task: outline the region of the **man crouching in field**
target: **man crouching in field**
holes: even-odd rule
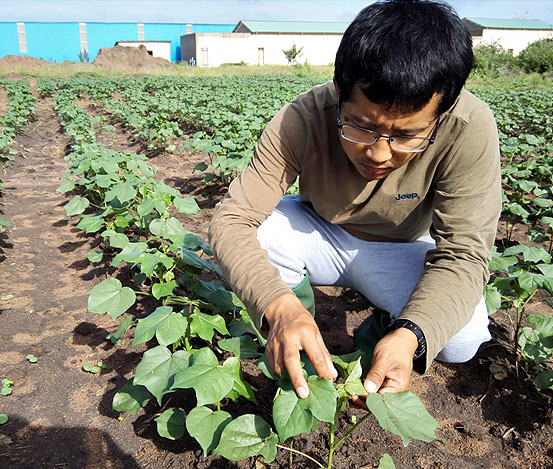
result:
[[[299,397],[306,397],[309,391],[300,366],[300,350],[307,354],[319,375],[331,380],[337,375],[314,318],[312,285],[344,286],[357,290],[378,307],[355,332],[355,347],[374,354],[364,385],[367,392],[398,392],[408,389],[412,370],[424,372],[435,358],[447,362],[465,362],[474,356],[480,344],[490,339],[487,310],[481,294],[489,276],[488,265],[501,205],[498,137],[494,120],[487,105],[462,88],[473,64],[471,37],[453,10],[446,4],[429,1],[397,1],[375,2],[359,13],[344,35],[336,56],[334,81],[313,88],[285,106],[267,126],[245,171],[231,184],[228,195],[218,207],[210,227],[210,245],[228,281],[260,327],[264,317],[270,327],[266,352],[275,374],[287,369]],[[299,175],[299,196],[282,196]]]

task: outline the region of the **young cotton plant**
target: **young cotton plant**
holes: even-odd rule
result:
[[[497,275],[493,281],[485,287],[485,296],[489,314],[493,313],[500,309],[508,310],[515,309],[515,318],[513,347],[513,359],[516,364],[519,354],[527,365],[529,358],[537,365],[541,365],[542,370],[538,372],[536,379],[537,386],[541,389],[553,387],[553,372],[543,368],[553,353],[553,316],[547,315],[527,315],[526,310],[527,306],[538,291],[542,290],[553,296],[553,268],[551,256],[542,248],[523,245],[517,245],[506,249],[503,253],[499,253],[494,249],[489,267]],[[524,319],[536,328],[522,327]],[[544,302],[553,308],[553,302],[546,298]]]

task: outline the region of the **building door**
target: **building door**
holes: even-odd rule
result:
[[[208,49],[207,47],[203,47],[202,49],[201,47],[200,64],[202,66],[207,66],[209,65],[208,56]]]
[[[264,65],[264,48],[258,48],[258,65]]]

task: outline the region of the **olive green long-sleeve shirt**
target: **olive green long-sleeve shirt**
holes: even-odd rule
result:
[[[300,199],[312,203],[314,210],[327,221],[340,225],[353,235],[366,240],[410,242],[429,232],[436,243],[436,248],[427,253],[423,274],[399,317],[414,321],[423,330],[427,343],[427,368],[449,339],[469,322],[489,276],[488,265],[501,207],[499,148],[495,122],[488,106],[464,89],[452,108],[442,115],[436,141],[404,166],[392,172],[383,181],[369,181],[361,176],[343,151],[336,122],[336,96],[333,84],[329,83],[315,87],[285,106],[271,121],[260,138],[253,159],[242,174],[232,182],[228,194],[216,210],[210,228],[209,239],[214,254],[232,288],[245,304],[256,324],[260,326],[265,309],[277,298],[291,292],[256,240],[256,229],[270,214],[299,174]]]

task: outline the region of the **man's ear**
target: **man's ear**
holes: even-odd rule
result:
[[[337,83],[336,79],[333,79],[333,83],[335,88],[336,94],[337,97],[339,94],[339,87]]]

